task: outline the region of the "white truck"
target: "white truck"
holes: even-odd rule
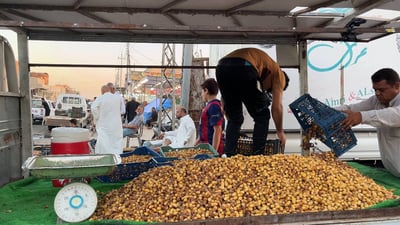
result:
[[[373,73],[382,68],[389,67],[400,73],[400,50],[399,35],[393,35],[368,43],[337,42],[311,41],[307,44],[308,67],[308,94],[329,106],[334,107],[340,105],[341,103],[348,104],[354,103],[360,100],[374,95],[370,78]],[[289,108],[289,104],[296,100],[300,95],[300,84],[299,73],[297,69],[287,68],[283,68],[290,77],[290,84],[288,88],[284,93],[283,103],[284,107],[284,128],[288,138],[285,153],[301,153],[301,127]],[[357,139],[357,145],[344,154],[340,158],[346,160],[380,160],[375,128],[364,125],[360,125],[353,128]],[[212,45],[210,52],[210,65],[216,65],[218,60],[231,51],[235,49],[250,46],[248,45]],[[269,46],[253,45],[251,47],[259,48],[265,51],[275,59],[277,58],[276,47],[273,45]],[[253,120],[245,110],[245,120],[241,130],[250,132],[253,128]],[[270,125],[270,133],[267,139],[275,139],[275,128],[271,118]],[[316,140],[317,147],[324,151],[330,150],[327,146]]]
[[[32,122],[39,121],[43,121],[43,119],[45,116],[45,110],[42,104],[42,102],[41,98],[33,97],[31,100],[31,106]],[[50,116],[54,116],[55,110],[55,109],[51,101],[47,100],[46,101],[50,108]]]
[[[87,110],[87,104],[85,99],[83,96],[76,94],[62,94],[57,97],[56,105],[55,114],[54,116],[49,116],[45,117],[44,121],[44,125],[48,126],[50,129],[54,127],[59,127],[61,126],[66,127],[71,126],[70,121],[71,119],[75,119],[78,127],[88,127],[89,123],[90,116]]]

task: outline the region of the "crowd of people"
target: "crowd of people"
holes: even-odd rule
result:
[[[201,85],[202,95],[205,106],[201,113],[197,134],[193,120],[187,112],[186,108],[179,105],[176,109],[176,116],[180,121],[178,128],[173,131],[163,132],[154,140],[145,141],[144,145],[157,150],[161,146],[170,146],[174,148],[193,146],[202,143],[208,143],[216,149],[221,157],[230,157],[236,155],[240,129],[244,121],[243,104],[254,121],[254,125],[252,137],[253,143],[253,155],[263,154],[269,129],[269,122],[271,118],[275,126],[277,136],[283,150],[286,143],[286,137],[283,127],[283,94],[289,84],[289,78],[276,61],[263,51],[256,48],[242,48],[234,51],[219,60],[216,70],[216,79],[210,78],[205,80]],[[400,139],[397,135],[400,131],[400,80],[397,72],[389,68],[384,68],[373,74],[371,78],[375,95],[356,104],[340,106],[336,108],[348,114],[342,125],[347,129],[360,124],[368,124],[377,128],[379,147],[383,165],[393,174],[400,177],[400,152],[397,148],[400,143]],[[97,132],[98,138],[95,149],[95,153],[122,153],[122,143],[123,137],[137,132],[140,126],[146,124],[149,128],[157,119],[157,111],[153,107],[151,119],[144,121],[143,114],[143,106],[133,98],[124,106],[120,95],[115,93],[114,86],[110,83],[101,88],[102,95],[96,99],[92,106],[92,111]],[[221,98],[216,97],[220,91]],[[127,122],[122,124],[122,120]]]
[[[262,154],[266,141],[270,116],[271,114],[277,129],[277,135],[284,147],[286,139],[282,125],[282,95],[288,84],[288,77],[273,60],[264,52],[255,48],[243,48],[235,51],[222,58],[219,62],[216,72],[216,79],[212,78],[206,79],[201,85],[202,96],[205,106],[202,110],[197,131],[193,120],[187,112],[187,109],[182,106],[176,107],[176,117],[179,121],[179,125],[176,130],[160,133],[157,140],[149,140],[143,144],[156,149],[162,146],[170,146],[176,148],[192,146],[202,143],[208,143],[218,151],[219,155],[228,157],[236,155],[236,148],[241,126],[243,122],[243,115],[242,104],[244,104],[255,122],[253,135],[254,149],[254,154]],[[122,143],[124,137],[137,133],[140,127],[146,124],[148,128],[157,120],[158,113],[153,107],[151,118],[145,121],[143,115],[144,107],[134,98],[125,103],[121,95],[115,92],[115,88],[111,82],[101,88],[102,95],[96,98],[91,109],[97,134],[97,141],[95,147],[95,153],[122,153]],[[270,101],[265,92],[272,94],[272,114],[269,110]],[[217,97],[221,90],[221,100]],[[227,124],[225,132],[225,121],[227,117]]]

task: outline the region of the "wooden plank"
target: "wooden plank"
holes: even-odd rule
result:
[[[394,208],[375,209],[359,210],[337,211],[316,212],[310,213],[303,213],[283,215],[254,216],[234,218],[220,219],[201,221],[193,221],[179,222],[180,225],[255,225],[278,224],[300,224],[304,225],[311,224],[343,224],[367,222],[370,224],[383,224],[389,222],[400,222],[400,207],[396,207]],[[177,223],[159,223],[159,225],[172,225]]]
[[[72,119],[68,117],[56,116],[52,116],[50,117],[45,117],[44,122],[45,125],[48,126],[54,126],[65,127],[69,127],[70,125],[70,119]]]

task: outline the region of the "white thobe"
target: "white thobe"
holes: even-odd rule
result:
[[[109,92],[106,93],[97,98],[93,103],[91,109],[96,127],[97,135],[97,140],[95,150],[95,154],[121,154],[123,150],[122,124],[120,110],[120,95],[115,95]]]
[[[177,129],[173,131],[170,131],[164,132],[164,136],[162,140],[157,140],[146,142],[145,141],[145,146],[147,142],[151,145],[148,146],[161,146],[167,138],[171,141],[170,147],[175,148],[189,147],[193,147],[196,141],[196,130],[194,122],[190,116],[186,115],[182,117],[181,116],[179,125]]]
[[[173,148],[190,147],[194,146],[196,139],[196,130],[194,122],[190,116],[186,115],[182,117],[178,120],[180,121],[179,126],[176,130],[172,131],[165,132],[164,137],[164,139],[170,139],[171,143],[169,146]]]

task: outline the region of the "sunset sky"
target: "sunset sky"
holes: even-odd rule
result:
[[[30,63],[37,63],[76,64],[126,64],[127,47],[127,43],[120,43],[86,42],[63,42],[41,41],[29,41],[29,57]],[[88,68],[32,67],[31,72],[45,72],[49,74],[49,81],[50,85],[59,84],[66,84],[80,92],[80,94],[89,99],[92,99],[100,94],[100,86],[109,82],[115,82],[115,76],[118,72],[118,68]],[[161,65],[162,57],[162,44],[138,43],[129,43],[130,60],[132,65]],[[15,56],[18,57],[16,36],[14,32],[6,30],[0,30],[0,34],[9,41],[13,49]],[[208,45],[193,45],[194,52],[201,52],[203,57],[208,56]],[[176,62],[180,65],[182,57],[182,45],[176,44]],[[126,74],[126,69],[123,69],[122,74]]]

